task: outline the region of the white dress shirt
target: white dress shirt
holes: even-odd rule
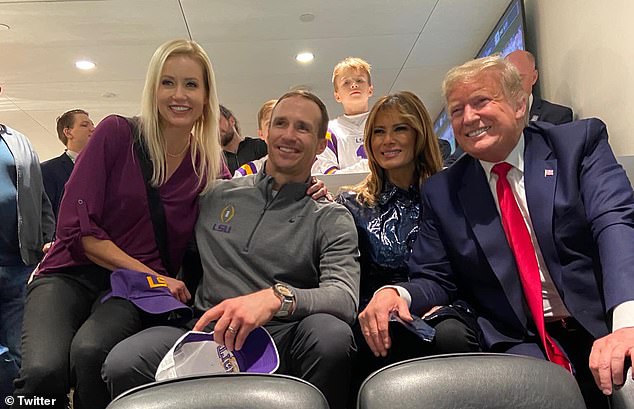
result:
[[[79,153],[77,152],[72,151],[67,149],[65,152],[69,157],[72,161],[74,164]]]

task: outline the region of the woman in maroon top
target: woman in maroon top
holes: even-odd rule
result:
[[[117,269],[126,269],[163,276],[173,296],[184,302],[192,298],[184,283],[169,274],[179,269],[198,214],[198,196],[209,189],[223,169],[218,136],[218,107],[214,75],[210,61],[204,50],[193,41],[175,40],[164,44],[157,49],[150,62],[143,94],[139,130],[153,165],[152,185],[157,187],[164,208],[170,266],[164,265],[159,254],[149,210],[145,184],[133,146],[135,138],[126,118],[110,115],[98,125],[88,144],[79,156],[61,202],[56,239],[40,266],[37,276],[29,286],[24,319],[22,368],[16,383],[16,394],[63,397],[74,386],[74,408],[104,409],[110,399],[100,373],[102,364],[108,352],[116,343],[150,325],[157,324],[156,318],[143,313],[127,300],[113,297],[102,303],[101,296],[110,289],[110,272]]]

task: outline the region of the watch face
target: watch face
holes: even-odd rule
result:
[[[292,294],[290,290],[286,287],[282,285],[278,284],[275,285],[275,290],[280,294],[285,297],[292,297]]]

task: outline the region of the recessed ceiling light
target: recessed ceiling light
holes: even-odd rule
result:
[[[10,26],[5,24],[1,24],[0,22],[0,31],[5,31],[10,29]]]
[[[94,62],[87,60],[79,60],[75,62],[75,65],[78,69],[83,70],[89,70],[94,69],[96,65],[95,64]]]
[[[299,18],[301,22],[310,22],[314,21],[315,17],[315,15],[311,13],[303,13],[305,14],[301,14]]]
[[[312,61],[313,61],[314,57],[313,53],[309,52],[303,52],[296,55],[296,60],[301,63],[308,63]]]

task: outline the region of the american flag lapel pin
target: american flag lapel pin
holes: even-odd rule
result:
[[[544,177],[553,176],[554,176],[554,170],[552,169],[545,169],[544,172]]]

